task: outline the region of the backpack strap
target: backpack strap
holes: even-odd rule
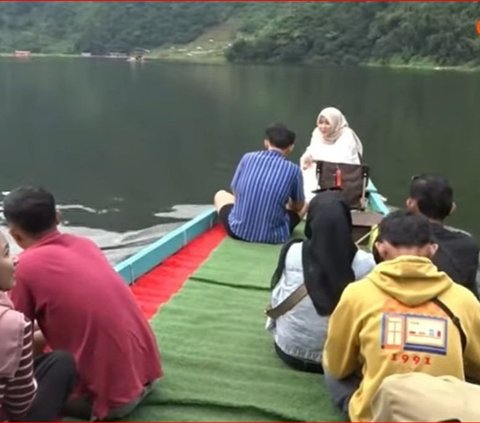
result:
[[[286,313],[299,303],[303,298],[307,296],[307,290],[305,284],[302,283],[298,288],[294,290],[291,294],[275,307],[270,306],[265,310],[265,314],[272,319],[276,319]]]
[[[462,351],[464,354],[466,347],[467,341],[467,337],[462,327],[460,320],[452,311],[446,304],[437,298],[430,300],[446,313],[453,323],[457,328],[458,329],[461,341]]]
[[[283,273],[285,267],[285,263],[286,257],[290,247],[295,243],[305,241],[302,239],[292,239],[285,244],[282,248],[280,252],[278,261],[277,266],[272,276],[271,281],[271,290],[275,287],[279,281]]]

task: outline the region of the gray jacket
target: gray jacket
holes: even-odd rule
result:
[[[267,318],[266,329],[273,334],[275,342],[282,351],[289,355],[300,359],[321,362],[323,348],[327,332],[329,317],[318,315],[309,296],[308,295],[289,311],[275,320]],[[303,283],[302,248],[302,243],[295,243],[289,248],[285,262],[285,268],[281,278],[272,292],[271,304],[274,308],[286,298]],[[356,280],[361,279],[371,271],[375,265],[372,255],[359,249],[352,263],[352,268]]]

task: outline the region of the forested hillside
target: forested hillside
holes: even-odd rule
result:
[[[188,43],[220,24],[234,23],[237,30],[225,51],[225,56],[229,61],[238,62],[335,63],[341,64],[376,63],[426,63],[434,65],[480,65],[480,38],[475,30],[475,22],[480,19],[480,3],[216,3],[96,3],[84,2],[61,3],[14,2],[0,4],[0,52],[9,52],[18,48],[41,53],[77,53],[84,51],[101,54],[111,51],[128,52],[138,47],[148,49]]]
[[[236,8],[236,4],[200,3],[153,3],[51,2],[9,2],[0,4],[0,51],[7,52],[16,49],[22,49],[47,53],[76,53],[87,51],[97,54],[113,51],[127,52],[136,47],[149,49],[171,43],[186,43],[201,35],[205,30],[227,19]]]
[[[480,19],[480,2],[470,3],[335,3],[305,4],[292,10],[289,15],[274,19],[268,26],[255,30],[253,39],[245,40],[238,40],[226,54],[231,61],[308,62],[351,64],[366,62],[387,62],[402,63],[426,61],[441,65],[480,64],[480,36],[476,33],[475,22]]]

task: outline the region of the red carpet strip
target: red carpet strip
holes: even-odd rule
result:
[[[132,291],[145,315],[149,320],[156,313],[160,306],[167,302],[177,292],[178,292],[187,280],[201,265],[209,256],[212,251],[219,245],[226,235],[225,231],[221,225],[217,225],[192,241],[172,256],[167,259],[161,264],[146,274],[139,278],[132,287]]]

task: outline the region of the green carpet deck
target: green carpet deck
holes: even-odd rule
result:
[[[263,311],[268,301],[270,277],[277,261],[279,246],[256,245],[225,239],[175,297],[161,309],[151,322],[158,338],[164,365],[165,375],[156,389],[130,417],[130,421],[336,421],[341,418],[331,405],[326,393],[322,376],[294,371],[284,365],[275,354],[271,335],[264,329],[265,321]]]

